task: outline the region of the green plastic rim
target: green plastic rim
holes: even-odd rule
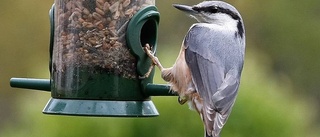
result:
[[[90,100],[81,100],[61,99],[51,98],[45,107],[43,111],[44,114],[60,115],[81,116],[87,116],[110,117],[154,117],[159,115],[159,114],[152,101],[112,101]]]
[[[126,32],[126,37],[127,45],[132,54],[136,57],[137,61],[137,72],[139,76],[143,76],[148,72],[150,65],[151,67],[152,62],[144,51],[143,48],[147,43],[152,47],[152,51],[156,53],[157,43],[157,32],[160,18],[160,14],[155,6],[150,5],[138,11],[131,19],[128,24],[128,26]],[[153,83],[153,81],[154,69],[153,69],[148,78],[142,79],[141,81],[141,85],[143,88],[143,93],[145,89],[144,89],[148,83]]]

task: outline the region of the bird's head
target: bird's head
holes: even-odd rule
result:
[[[197,20],[198,22],[205,23],[213,23],[211,24],[218,23],[226,23],[234,21],[239,22],[237,21],[241,21],[241,16],[237,10],[231,5],[225,2],[221,1],[205,1],[196,5],[190,6],[177,4],[173,4],[174,7],[186,13]]]
[[[197,20],[198,22],[203,23],[215,24],[222,25],[235,30],[241,37],[244,35],[244,28],[242,18],[240,14],[235,7],[225,2],[221,1],[205,1],[196,5],[190,6],[177,4],[173,4],[174,7],[184,12]]]

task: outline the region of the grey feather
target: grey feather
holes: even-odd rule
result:
[[[231,33],[227,33],[218,29],[212,28],[212,26],[208,27],[205,23],[196,23],[191,27],[184,40],[185,52],[185,58],[192,75],[193,82],[197,91],[203,100],[203,119],[207,128],[207,132],[212,130],[212,136],[215,137],[219,136],[221,129],[224,125],[230,113],[236,98],[240,80],[244,57],[244,41],[238,40],[235,41],[235,36]],[[197,35],[199,31],[202,35]]]

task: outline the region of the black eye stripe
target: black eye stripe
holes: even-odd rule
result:
[[[233,19],[238,20],[240,20],[240,17],[235,13],[228,9],[221,8],[221,7],[214,6],[211,6],[207,7],[193,7],[192,9],[199,12],[214,13],[224,13],[230,15]]]
[[[216,13],[220,10],[215,6],[210,6],[208,7],[193,7],[192,9],[199,12],[205,12],[212,13]]]
[[[238,31],[236,32],[236,36],[241,36],[239,37],[243,38],[244,32],[244,30],[242,22],[239,21],[237,25]]]

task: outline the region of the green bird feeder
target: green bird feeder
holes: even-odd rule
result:
[[[92,116],[129,117],[149,117],[158,116],[159,114],[149,96],[173,96],[168,85],[153,84],[154,69],[147,78],[139,78],[147,73],[152,62],[145,53],[143,49],[145,44],[149,44],[156,53],[157,43],[157,31],[160,17],[156,7],[154,6],[155,0],[141,0],[137,1],[129,0],[74,0],[70,1],[62,0],[56,0],[49,13],[51,26],[50,49],[50,59],[49,63],[50,79],[11,78],[10,83],[12,87],[41,90],[51,92],[51,98],[43,110],[43,114],[69,115]]]

